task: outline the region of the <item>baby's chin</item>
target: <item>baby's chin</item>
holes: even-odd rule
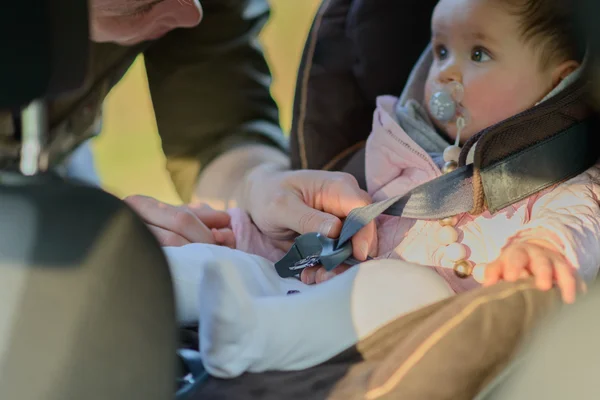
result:
[[[456,124],[453,122],[444,124],[432,118],[433,123],[437,131],[450,138],[454,140],[455,140],[456,136]]]
[[[450,138],[453,145],[456,138],[457,130],[456,123],[454,122],[443,124],[436,120],[432,119],[435,127],[437,131],[443,134],[448,138]],[[475,135],[478,131],[472,129],[468,126],[461,132],[460,145],[464,144],[469,138]]]

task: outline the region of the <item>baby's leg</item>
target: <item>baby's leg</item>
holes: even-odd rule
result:
[[[301,293],[289,296],[267,296],[255,297],[246,288],[246,284],[235,265],[225,260],[208,262],[200,289],[202,298],[200,312],[200,345],[206,368],[211,374],[221,377],[235,377],[246,371],[259,372],[270,370],[298,370],[319,364],[353,345],[385,324],[404,314],[452,295],[452,291],[440,276],[428,268],[393,260],[373,261],[359,265],[325,283],[301,288]]]
[[[283,279],[278,276],[271,262],[261,257],[225,247],[206,244],[191,244],[180,247],[163,247],[170,269],[174,288],[178,319],[179,323],[193,323],[198,321],[198,311],[199,305],[198,288],[204,273],[204,268],[207,262],[215,260],[226,263],[234,269],[236,274],[243,280],[245,289],[252,297],[272,296],[284,294],[291,290],[300,290],[304,285],[296,279]]]

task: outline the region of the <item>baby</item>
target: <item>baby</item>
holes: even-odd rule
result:
[[[600,246],[599,167],[594,167],[579,176],[495,213],[473,216],[466,214],[441,221],[419,221],[385,215],[377,218],[379,247],[376,260],[360,264],[320,285],[307,285],[297,280],[280,278],[272,266],[284,253],[262,235],[241,210],[230,210],[237,251],[221,246],[200,244],[165,249],[172,269],[181,319],[199,319],[200,347],[207,370],[215,376],[233,377],[247,371],[303,369],[323,362],[404,313],[480,285],[474,278],[458,279],[452,270],[458,263],[484,271],[484,284],[491,285],[500,280],[513,281],[533,274],[539,289],[548,290],[556,283],[566,302],[574,301],[578,279],[594,280],[600,265]],[[534,106],[566,87],[578,72],[581,58],[574,49],[570,21],[565,12],[571,6],[567,0],[440,0],[433,14],[431,46],[419,62],[401,99],[380,96],[366,150],[366,174],[369,193],[376,202],[404,193],[455,167],[461,144],[481,130]],[[450,118],[440,118],[434,103],[439,93],[449,93],[458,102],[457,110]]]

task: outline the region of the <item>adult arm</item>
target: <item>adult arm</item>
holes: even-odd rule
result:
[[[163,149],[167,158],[167,165],[178,192],[185,203],[190,200],[199,175],[219,156],[238,151],[248,158],[247,171],[252,165],[272,160],[274,155],[284,161],[287,150],[287,142],[279,126],[277,107],[270,94],[271,77],[267,63],[258,42],[258,36],[269,16],[268,0],[203,0],[204,18],[196,28],[175,30],[158,41],[145,52],[145,59],[152,99]],[[229,180],[234,188],[236,180],[241,180],[243,175],[234,174]]]

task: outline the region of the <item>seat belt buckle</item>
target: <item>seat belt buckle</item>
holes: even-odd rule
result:
[[[351,258],[352,254],[352,243],[349,241],[338,247],[338,240],[330,238],[315,232],[301,235],[296,238],[291,248],[282,259],[275,263],[276,270],[280,277],[285,278],[299,276],[305,268],[320,265],[324,267],[328,272],[341,264],[345,262],[349,264],[356,264],[357,262]]]

